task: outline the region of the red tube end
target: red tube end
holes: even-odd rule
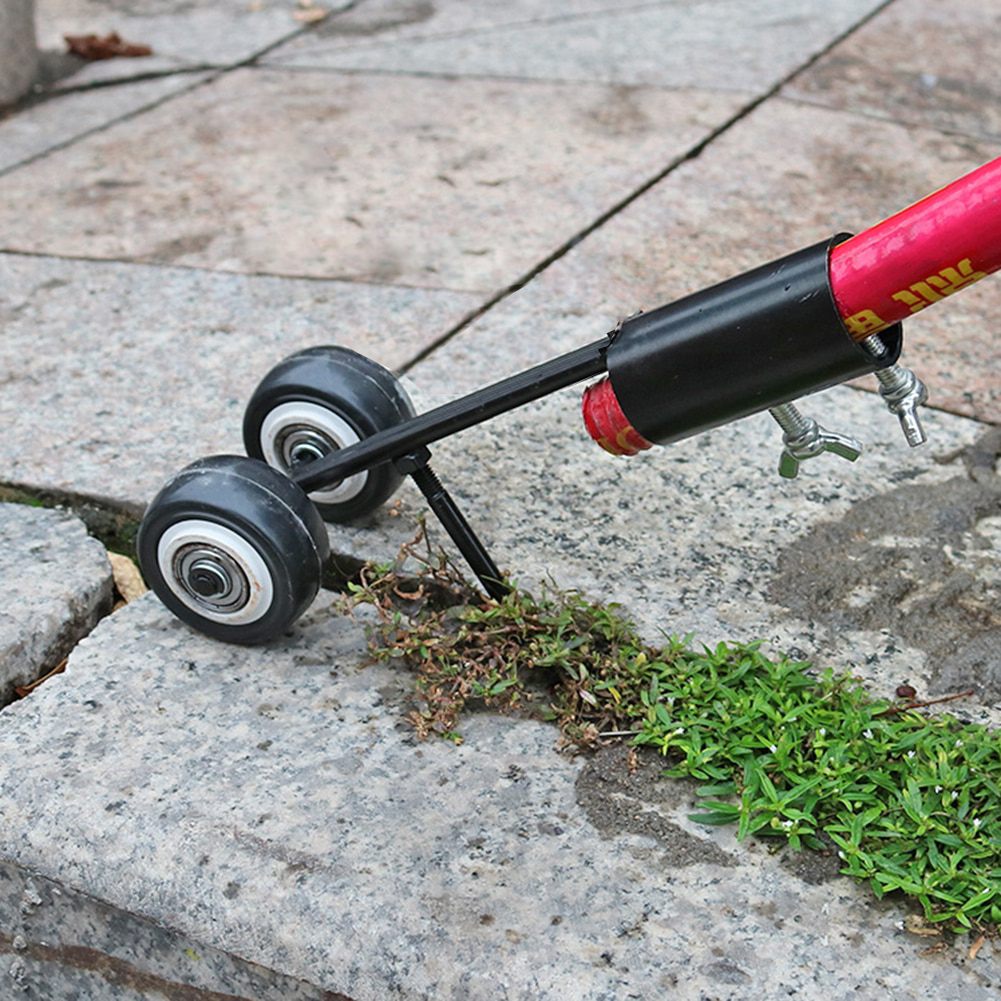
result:
[[[585,389],[582,400],[582,414],[588,433],[603,449],[614,455],[632,456],[641,451],[651,448],[652,444],[633,428],[624,414],[615,395],[610,380],[606,377]]]

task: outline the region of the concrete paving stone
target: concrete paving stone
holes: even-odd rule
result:
[[[537,307],[571,311],[580,317],[583,345],[638,309],[650,309],[843,231],[859,232],[1000,154],[1001,145],[780,100],[771,100],[717,140],[696,159],[688,161],[534,279],[517,297]],[[1001,312],[1001,280],[991,276],[949,300],[906,321],[904,359],[929,385],[933,405],[987,422],[1001,422],[1001,364],[994,335]],[[542,361],[550,345],[533,329],[505,347],[527,360]]]
[[[170,96],[197,85],[207,78],[207,74],[180,74],[134,83],[121,85],[111,89],[88,90],[52,97],[41,103],[22,108],[8,118],[0,118],[0,174],[53,150],[66,146],[84,135],[137,112]]]
[[[243,69],[93,136],[5,181],[6,199],[0,211],[4,247],[20,251],[177,264],[231,271],[279,273],[485,292],[507,286],[690,148],[731,115],[743,100],[738,96],[644,89],[625,91],[598,85],[523,85],[486,81],[425,79]]]
[[[988,69],[1001,63],[1001,14],[995,6],[971,0],[960,0],[946,5],[923,3],[919,0],[897,0],[786,88],[785,95],[815,104],[994,141],[1001,141],[1001,102],[997,76]]]
[[[27,685],[58,665],[103,616],[110,612],[113,595],[112,575],[106,552],[100,542],[89,536],[82,521],[65,512],[0,502],[0,589],[5,597],[0,615],[0,707],[13,699],[15,687]]]
[[[141,922],[169,928],[198,954],[203,946],[353,1000],[459,998],[471,1001],[646,998],[663,992],[682,999],[804,996],[979,1001],[1001,978],[996,947],[986,942],[974,962],[965,957],[969,942],[923,957],[927,941],[903,931],[904,911],[835,875],[822,858],[774,855],[761,843],[737,844],[730,832],[689,822],[693,787],[659,779],[660,762],[646,760],[634,776],[623,751],[573,761],[554,752],[555,730],[541,723],[483,714],[468,720],[462,747],[439,741],[418,743],[400,719],[409,678],[388,665],[359,669],[362,628],[317,604],[293,636],[265,650],[235,649],[195,637],[145,598],[107,619],[74,653],[67,671],[4,712],[0,730],[1,858],[15,881],[0,888],[6,908],[0,943],[6,980],[45,997],[72,973],[43,960],[110,949],[108,987],[88,995],[94,1001],[117,1000],[116,969],[152,962],[160,978],[198,984],[199,973],[191,955],[143,957]],[[86,910],[44,951],[53,891],[103,902],[114,940]]]
[[[54,84],[56,89],[128,79],[136,75],[202,67],[232,66],[301,31],[303,26],[294,16],[299,8],[294,0],[216,0],[210,4],[186,0],[36,0],[39,47],[50,52],[66,52],[65,35],[107,35],[115,31],[127,42],[151,46],[153,51],[150,57],[113,59],[81,64],[76,72]],[[329,10],[338,10],[344,3],[334,2],[323,4]]]
[[[711,0],[701,3],[648,3],[581,10],[580,5],[548,4],[530,20],[521,20],[513,10],[498,18],[488,2],[424,4],[393,0],[366,11],[367,4],[278,49],[267,58],[286,64],[341,69],[608,83],[626,86],[650,85],[760,92],[774,85],[879,5],[872,0],[847,0],[834,4],[811,0],[759,0],[752,5],[738,0]],[[404,34],[395,27],[409,15],[420,27]],[[453,14],[453,8],[466,8],[463,14]]]
[[[169,475],[196,458],[217,452],[242,451],[241,426],[244,407],[258,381],[285,355],[316,344],[342,343],[397,368],[478,304],[475,297],[452,293],[336,282],[215,274],[183,269],[0,255],[0,372],[4,373],[0,389],[0,482],[87,494],[140,510]]]

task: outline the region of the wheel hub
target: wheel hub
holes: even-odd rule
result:
[[[338,448],[338,444],[314,428],[303,426],[293,426],[285,429],[276,443],[277,449],[289,468],[315,461],[326,456]]]
[[[214,611],[231,612],[246,605],[250,597],[250,586],[246,575],[236,561],[222,549],[204,544],[193,544],[181,548],[174,557],[174,577],[191,597],[200,604]]]

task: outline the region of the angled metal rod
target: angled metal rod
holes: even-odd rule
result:
[[[395,465],[401,472],[409,473],[439,520],[489,596],[500,602],[511,590],[487,549],[471,527],[456,503],[429,465],[430,453],[426,446],[397,459]]]
[[[605,353],[610,341],[602,340],[546,362],[460,398],[314,461],[297,466],[290,473],[291,478],[308,493],[353,474],[399,457],[418,448],[606,371]]]

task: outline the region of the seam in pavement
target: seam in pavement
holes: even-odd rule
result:
[[[368,50],[389,48],[403,44],[445,41],[460,38],[473,38],[505,31],[542,26],[560,25],[589,20],[594,21],[620,17],[625,14],[661,9],[674,6],[674,0],[649,0],[645,2],[622,5],[602,10],[575,12],[495,23],[480,27],[470,26],[383,39],[378,39],[362,31],[344,33],[344,38],[368,38],[360,47]],[[330,21],[359,5],[365,0],[357,0],[351,6],[333,13]],[[695,0],[690,6],[706,6],[715,0]],[[397,71],[402,75],[411,75],[410,71]],[[405,26],[404,21],[390,27]]]
[[[673,159],[669,164],[560,245],[514,282],[489,297],[482,305],[468,313],[437,339],[419,351],[398,369],[400,374],[406,374],[501,302],[524,287],[589,236],[674,172],[681,165],[698,158],[715,140],[728,132],[795,79],[893,4],[896,0],[884,0],[873,9],[761,94],[751,100],[685,153]]]

